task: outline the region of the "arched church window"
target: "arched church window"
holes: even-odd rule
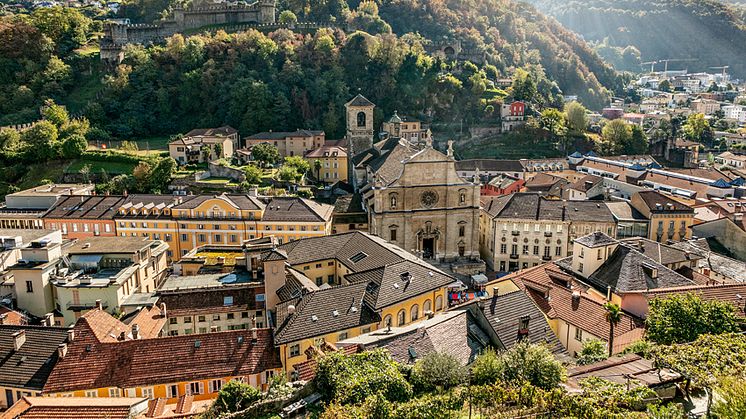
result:
[[[365,127],[366,125],[366,119],[367,117],[365,113],[365,112],[360,111],[362,112],[358,112],[357,117],[357,127]]]

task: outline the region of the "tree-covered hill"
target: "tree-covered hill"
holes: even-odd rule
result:
[[[685,68],[696,71],[706,71],[712,66],[730,66],[729,71],[739,77],[746,77],[746,24],[743,11],[734,0],[729,4],[715,0],[527,0],[549,15],[553,16],[566,27],[582,35],[586,40],[602,42],[606,39],[608,45],[619,47],[633,46],[640,50],[642,61],[692,58],[697,60],[676,63],[668,68]]]

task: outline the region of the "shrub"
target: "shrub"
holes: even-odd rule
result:
[[[411,381],[416,388],[421,391],[427,391],[449,389],[458,385],[466,381],[467,377],[467,372],[457,359],[448,354],[434,353],[430,353],[416,363],[412,369],[412,374]]]
[[[476,359],[472,366],[472,379],[475,384],[490,384],[498,381],[513,386],[520,386],[527,383],[545,390],[557,387],[565,378],[565,370],[561,363],[555,359],[552,353],[544,345],[533,345],[526,341],[521,341],[508,350],[498,354],[490,350],[485,351]]]
[[[606,344],[602,341],[598,339],[589,339],[584,341],[580,354],[576,362],[580,365],[585,365],[601,361],[607,358]]]
[[[472,380],[472,384],[491,384],[497,382],[500,378],[502,365],[499,357],[495,350],[491,348],[487,348],[475,359],[471,366]]]
[[[362,403],[368,397],[378,393],[388,401],[405,401],[412,397],[412,387],[406,380],[389,354],[383,350],[376,350],[347,356],[339,353],[334,353],[320,359],[318,363],[315,380],[318,389],[326,398],[344,404],[355,404]]]
[[[218,411],[223,413],[236,412],[247,408],[262,397],[261,392],[249,384],[234,380],[230,380],[227,384],[223,386],[219,392],[215,402],[215,406]]]

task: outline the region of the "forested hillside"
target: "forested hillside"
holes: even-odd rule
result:
[[[746,77],[746,24],[743,11],[739,6],[714,0],[527,0],[546,13],[557,18],[566,27],[582,35],[586,40],[601,42],[605,39],[607,44],[618,47],[634,46],[640,51],[642,61],[692,58],[697,60],[674,64],[673,68],[686,68],[696,71],[706,71],[712,66],[730,65],[729,71],[741,77]]]

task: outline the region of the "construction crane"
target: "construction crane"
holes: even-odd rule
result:
[[[725,81],[727,73],[727,69],[730,67],[727,65],[726,66],[722,66],[708,67],[711,69],[722,69],[722,75],[723,81]]]
[[[650,73],[654,73],[654,69],[656,64],[659,62],[658,61],[647,61],[649,62],[644,62],[640,63],[641,66],[650,65],[651,65]]]
[[[671,62],[681,62],[696,61],[699,59],[691,58],[689,59],[668,59],[658,60],[658,62],[662,62],[665,63],[664,66],[664,77],[667,78],[667,73],[668,63]]]

